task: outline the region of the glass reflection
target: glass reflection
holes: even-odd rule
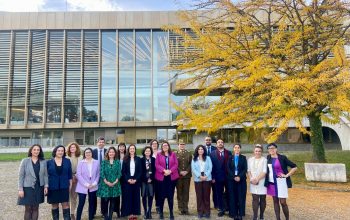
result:
[[[79,122],[80,110],[80,96],[81,90],[80,86],[81,80],[81,31],[67,31],[66,50],[66,68],[65,91],[64,114],[64,119],[65,123],[70,123]]]
[[[83,86],[84,84],[83,91],[83,122],[98,122],[98,92],[99,58],[99,31],[85,31],[84,34],[84,79]]]
[[[132,121],[136,120],[134,113],[134,100],[135,102],[134,84],[134,40],[132,31],[120,31],[119,34],[119,94],[119,121]]]
[[[117,91],[116,84],[117,80],[116,65],[116,32],[109,32],[105,31],[107,32],[102,32],[102,76],[101,99],[101,121],[106,122],[113,122],[117,121],[117,114],[116,95]]]
[[[10,52],[11,48],[10,49],[11,41],[11,33],[8,31],[1,31],[0,34],[0,124],[4,124],[6,121],[6,113],[7,95],[8,81]]]
[[[152,81],[151,70],[151,31],[137,31],[136,34],[136,121],[152,121],[152,90],[151,85]]]
[[[13,67],[13,74],[11,90],[10,95],[11,95],[10,114],[10,124],[24,124],[24,115],[25,107],[24,105],[25,101],[26,79],[27,67],[28,45],[28,32],[24,32],[20,31],[21,32],[15,32],[14,41]]]
[[[30,78],[28,106],[28,123],[42,123],[43,119],[43,103],[44,97],[45,63],[45,59],[46,37],[46,31],[33,31],[32,34],[31,57],[30,66],[31,64],[30,73]]]
[[[169,74],[166,70],[169,60],[168,37],[168,33],[161,31],[153,31],[153,54],[154,52],[153,59],[153,95],[154,121],[169,121],[170,119],[169,92]]]

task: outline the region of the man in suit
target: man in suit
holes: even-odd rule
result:
[[[178,170],[180,178],[178,179],[176,187],[177,193],[178,204],[178,208],[181,214],[183,215],[187,215],[189,214],[188,207],[189,198],[190,182],[192,174],[191,171],[192,154],[188,151],[186,150],[186,146],[182,139],[179,140],[178,151],[177,149],[176,154],[178,161]]]
[[[219,209],[218,216],[218,217],[222,217],[225,213],[225,201],[224,192],[227,192],[227,177],[226,179],[227,171],[227,166],[228,158],[232,155],[230,151],[226,150],[224,147],[224,142],[222,139],[218,139],[217,142],[217,148],[215,151],[211,152],[210,157],[212,161],[213,166],[212,171],[212,182],[215,183],[216,194],[218,209]]]
[[[216,147],[212,145],[212,138],[210,136],[206,136],[205,139],[205,145],[208,157],[209,156],[211,155],[211,152],[215,151],[217,148]],[[216,196],[215,183],[212,182],[211,184],[212,192],[212,198],[215,210],[216,209],[218,209],[217,199]]]
[[[97,148],[94,149],[92,153],[93,153],[93,159],[97,160],[101,166],[102,161],[104,160],[105,154],[107,150],[107,149],[103,148],[105,147],[105,138],[103,137],[99,137],[97,140]],[[103,203],[101,199],[101,214],[102,213],[108,213],[102,208],[106,207],[106,206],[102,204]],[[96,200],[94,204],[95,204],[94,211],[94,215],[96,215],[97,203],[97,198],[95,198]]]

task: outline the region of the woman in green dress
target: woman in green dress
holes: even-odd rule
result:
[[[100,172],[100,178],[97,196],[102,198],[100,199],[105,201],[101,203],[107,206],[101,210],[106,210],[106,213],[102,213],[105,220],[111,220],[113,215],[113,211],[117,200],[121,193],[120,180],[121,174],[120,163],[117,156],[117,151],[114,147],[110,147],[106,153],[105,160],[103,160],[101,165]]]

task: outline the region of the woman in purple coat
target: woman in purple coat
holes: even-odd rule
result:
[[[83,155],[83,159],[78,163],[76,176],[77,178],[77,183],[76,192],[78,193],[79,201],[77,211],[76,219],[79,220],[81,219],[81,217],[87,194],[89,197],[89,211],[88,209],[89,220],[92,220],[94,217],[94,210],[96,198],[96,193],[98,188],[98,184],[100,175],[100,165],[98,161],[92,158],[92,148],[86,148]]]
[[[164,202],[167,197],[169,209],[170,215],[170,220],[174,219],[173,211],[173,207],[174,193],[177,179],[179,178],[178,169],[178,162],[175,152],[174,154],[171,150],[169,142],[164,141],[162,144],[161,150],[158,154],[156,160],[156,172],[155,177],[158,182],[159,191],[160,197],[160,211],[159,218],[164,220],[163,210]]]

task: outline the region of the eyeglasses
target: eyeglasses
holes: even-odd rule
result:
[[[268,150],[270,150],[277,149],[275,147],[269,147]]]
[[[211,139],[205,139],[205,141],[211,141]]]

